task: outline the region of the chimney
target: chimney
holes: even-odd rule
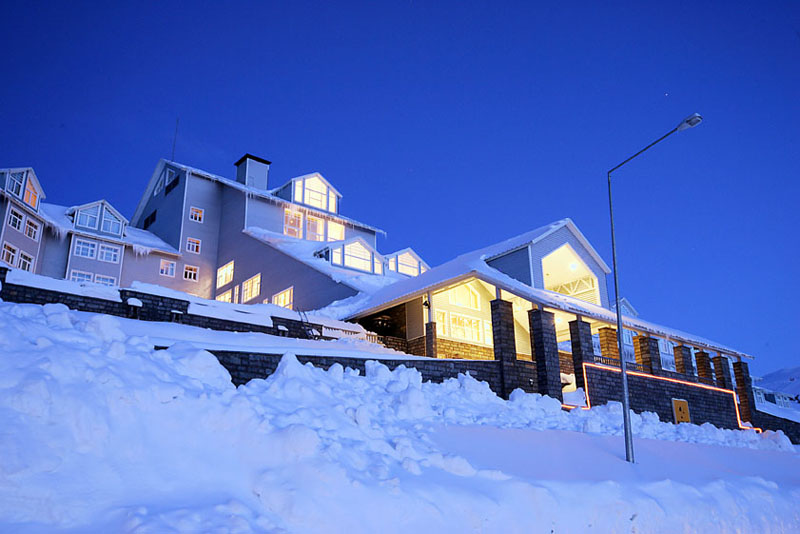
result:
[[[247,153],[238,160],[235,164],[237,168],[236,181],[253,188],[263,190],[267,190],[268,173],[271,162],[265,159]]]

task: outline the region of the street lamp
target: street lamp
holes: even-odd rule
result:
[[[626,452],[626,461],[633,463],[634,459],[633,443],[630,419],[629,397],[626,364],[623,347],[623,329],[620,305],[619,276],[618,274],[613,211],[611,173],[618,169],[647,150],[676,132],[681,131],[697,126],[702,120],[702,116],[695,112],[686,118],[673,129],[661,137],[611,169],[607,172],[612,248],[612,257],[613,265],[616,309],[617,341],[620,363],[622,383],[623,404],[623,422]]]

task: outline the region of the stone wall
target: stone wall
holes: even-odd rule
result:
[[[422,374],[423,380],[437,382],[468,372],[475,379],[487,382],[492,390],[496,392],[502,390],[499,361],[429,359],[380,359],[381,363],[392,369],[402,365],[415,368]],[[213,350],[211,351],[231,375],[234,384],[239,385],[256,378],[266,378],[276,370],[282,354],[264,354]],[[366,358],[324,357],[308,355],[297,355],[298,360],[302,363],[311,362],[314,366],[327,369],[335,363],[358,370],[364,375]]]
[[[800,423],[769,414],[755,409],[753,414],[755,419],[754,426],[767,430],[782,430],[791,441],[796,445],[800,445]]]
[[[466,359],[493,360],[495,356],[491,347],[461,342],[441,337],[437,337],[437,357],[440,358]]]
[[[656,413],[661,421],[673,423],[674,419],[672,399],[682,399],[688,402],[691,422],[697,424],[708,422],[720,428],[739,428],[739,422],[737,418],[735,400],[732,392],[704,387],[700,384],[677,382],[660,377],[628,373],[628,379],[630,406],[633,411],[641,413],[647,411]],[[588,395],[591,405],[598,405],[613,401],[622,401],[621,374],[618,369],[586,364],[586,377],[588,384]]]

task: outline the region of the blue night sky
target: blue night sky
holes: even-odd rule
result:
[[[343,194],[342,213],[388,231],[378,246],[383,253],[411,245],[433,266],[464,252],[570,216],[610,265],[611,259],[605,172],[697,111],[706,119],[699,127],[677,134],[614,174],[621,289],[646,319],[701,335],[755,355],[754,374],[800,363],[796,302],[800,302],[799,203],[800,192],[800,2],[572,3],[436,2],[206,3],[134,3],[128,6],[70,3],[2,2],[4,41],[0,62],[0,166],[34,166],[50,202],[71,205],[104,197],[129,217],[158,159],[170,156],[176,117],[181,117],[175,160],[232,178],[234,162],[246,151],[272,160],[271,187],[302,173],[321,171]]]

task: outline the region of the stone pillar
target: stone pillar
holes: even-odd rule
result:
[[[491,300],[491,310],[494,356],[496,360],[500,361],[502,388],[501,396],[505,398],[517,387],[516,372],[516,350],[513,309],[512,303],[501,299]]]
[[[736,392],[738,396],[740,416],[743,421],[747,421],[756,426],[754,419],[755,413],[755,401],[752,386],[752,381],[749,372],[749,367],[747,363],[742,361],[733,362],[734,375],[736,379]]]
[[[704,351],[700,350],[695,353],[695,360],[697,365],[697,369],[699,381],[706,384],[713,385],[714,382],[709,354]]]
[[[733,390],[733,384],[729,364],[727,358],[721,355],[717,355],[716,357],[712,358],[717,386],[721,388]]]
[[[528,312],[530,331],[531,346],[536,366],[538,393],[556,398],[563,403],[560,374],[560,365],[555,325],[554,314],[540,309],[533,309]]]
[[[673,347],[676,370],[677,372],[685,375],[691,379],[695,379],[695,371],[691,353],[691,348],[682,344]]]
[[[570,334],[572,350],[572,357],[574,369],[576,386],[578,388],[583,388],[586,392],[586,384],[584,383],[583,362],[590,363],[594,363],[594,354],[593,343],[590,324],[578,318],[569,323]]]
[[[662,369],[658,340],[650,336],[642,335],[634,337],[634,346],[636,362],[641,365],[645,372],[658,375]]]
[[[435,321],[432,321],[425,324],[425,356],[433,358],[437,358],[437,339],[436,334],[437,330]]]
[[[602,357],[620,360],[618,341],[616,333],[616,329],[609,327],[603,327],[598,330]]]

